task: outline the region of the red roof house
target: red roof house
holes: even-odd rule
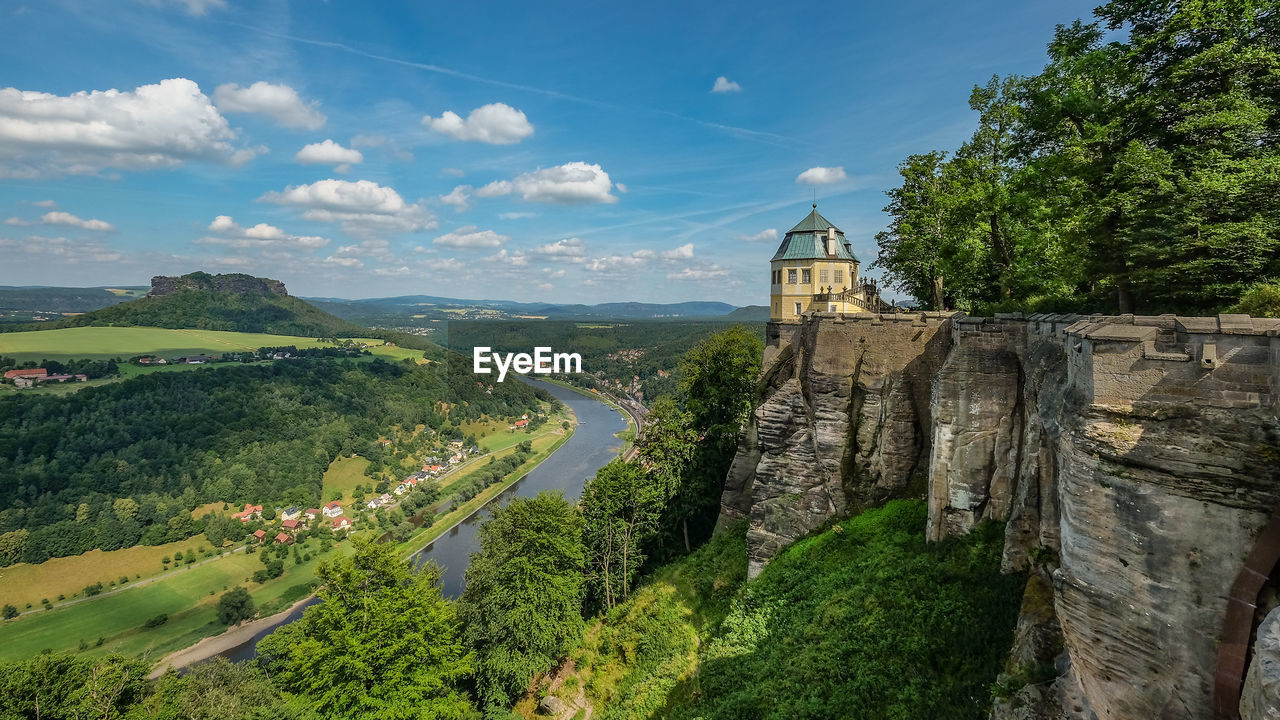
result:
[[[4,372],[4,379],[9,380],[20,377],[27,378],[43,377],[48,375],[48,371],[43,368],[37,368],[35,369],[11,370]]]
[[[334,530],[350,528],[351,522],[346,516],[340,516],[332,520],[332,527]]]
[[[526,427],[530,422],[526,419],[522,419],[515,422],[514,425],[517,428],[521,428]]]
[[[308,520],[312,520],[321,514],[321,510],[314,508],[305,510],[305,515]]]
[[[328,517],[339,517],[343,512],[340,501],[332,501],[324,505],[323,514]]]
[[[256,531],[251,535],[257,540],[261,541],[265,539],[266,534],[265,530],[260,529]]]
[[[231,517],[234,519],[238,519],[244,522],[248,522],[256,515],[260,516],[263,506],[246,503],[244,510],[233,514]]]
[[[277,543],[288,544],[292,544],[294,541],[293,537],[285,533],[281,532],[275,536],[275,540]]]
[[[286,529],[295,529],[301,526],[302,522],[295,519],[282,521],[282,527]]]

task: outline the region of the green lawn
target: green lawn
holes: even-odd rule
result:
[[[369,461],[361,456],[339,458],[332,463],[323,476],[322,485],[322,502],[328,502],[333,492],[337,491],[343,493],[343,503],[350,502],[355,486],[370,481],[364,474],[365,469],[369,466]]]
[[[240,552],[199,566],[169,571],[164,579],[85,602],[46,611],[40,611],[0,625],[0,660],[14,660],[30,657],[44,650],[75,651],[83,640],[89,646],[86,652],[97,654],[116,652],[155,660],[171,651],[187,647],[202,638],[222,632],[226,628],[216,621],[215,605],[224,590],[239,584],[247,587],[264,617],[307,595],[304,586],[314,581],[319,557],[295,566],[290,558],[285,561],[285,575],[260,585],[247,581],[253,572],[264,567],[257,553],[250,555]],[[144,622],[165,612],[170,619],[159,628],[145,629]],[[102,646],[95,645],[99,637],[105,639]]]
[[[260,347],[292,345],[300,348],[325,346],[314,338],[251,333],[142,327],[79,327],[0,334],[0,355],[16,358],[20,362],[45,359],[62,360],[76,358],[126,358],[142,354],[157,354],[167,357],[195,354],[214,354],[255,350]],[[421,356],[421,352],[397,348],[378,348],[379,353],[395,358],[411,353]],[[365,343],[381,345],[381,340],[361,339]]]

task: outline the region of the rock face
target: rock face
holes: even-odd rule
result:
[[[288,294],[282,282],[266,278],[258,278],[250,275],[238,273],[212,275],[203,272],[194,272],[180,277],[154,276],[151,281],[152,289],[148,292],[148,297],[160,297],[184,290],[208,290],[260,296],[278,295],[283,296]]]
[[[1257,639],[1253,648],[1253,656],[1245,682],[1240,706],[1241,720],[1280,720],[1280,606],[1268,613],[1257,632]]]
[[[931,540],[962,534],[984,519],[1006,523],[1005,571],[1030,570],[1050,587],[1050,617],[1024,617],[1009,671],[1020,678],[1027,662],[1056,669],[1057,680],[1036,683],[997,704],[994,717],[1136,719],[1213,717],[1214,674],[1229,589],[1280,494],[1280,321],[1225,315],[1215,318],[1038,316],[993,318],[817,315],[796,323],[770,323],[764,375],[770,391],[754,416],[727,482],[722,520],[746,517],[753,573],[785,544],[834,517],[900,496],[927,497]],[[1061,656],[1047,661],[1044,637],[1060,636]]]

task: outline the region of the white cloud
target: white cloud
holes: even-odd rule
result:
[[[740,235],[738,239],[751,243],[776,241],[779,236],[778,230],[774,228],[769,228],[752,235]]]
[[[653,257],[653,252],[649,250],[638,250],[628,256],[616,255],[592,259],[583,266],[589,271],[599,273],[610,273],[625,270],[630,270],[642,267]]]
[[[364,265],[362,261],[354,257],[347,257],[329,256],[323,260],[324,263],[336,265],[347,268],[362,268]]]
[[[550,291],[554,289],[554,285],[550,283],[541,283],[535,286],[538,290],[545,292]]]
[[[42,223],[49,225],[63,225],[77,227],[89,230],[100,231],[114,231],[115,226],[105,221],[94,219],[84,220],[70,213],[59,211],[53,211],[44,214],[41,219]]]
[[[188,14],[199,17],[204,15],[210,9],[225,9],[227,6],[226,0],[147,0],[148,4],[159,7],[167,5],[179,5],[183,7]]]
[[[125,256],[121,253],[109,248],[95,240],[72,240],[65,237],[53,237],[32,236],[19,240],[0,237],[0,253],[9,256],[17,254],[26,254],[47,260],[56,257],[59,263],[93,263],[116,262]]]
[[[691,243],[665,251],[661,253],[662,258],[671,260],[682,259],[690,259],[694,257],[694,245]]]
[[[56,202],[50,198],[46,200],[31,202],[32,205],[39,207],[44,207],[51,208],[56,206]]]
[[[499,219],[506,220],[523,219],[536,217],[538,213],[530,212],[505,212],[498,215]]]
[[[445,111],[440,118],[422,117],[422,124],[437,132],[461,141],[477,141],[497,145],[503,145],[516,143],[533,133],[534,129],[523,112],[502,103],[492,103],[474,109],[465,120],[452,111]]]
[[[396,268],[379,268],[374,270],[374,274],[382,276],[394,276],[399,277],[412,275],[413,271],[408,266],[403,266]]]
[[[619,193],[625,194],[629,191],[626,185],[620,182],[617,183],[615,183],[615,187]]]
[[[444,168],[439,171],[441,175],[456,177],[461,177],[465,174],[464,171],[458,168]]]
[[[632,253],[632,256],[637,258],[650,259],[656,257],[655,251],[648,249],[641,249]]]
[[[219,110],[226,113],[242,112],[266,114],[274,119],[278,125],[290,128],[317,130],[325,124],[326,116],[315,108],[316,103],[306,104],[292,87],[282,84],[276,85],[261,80],[244,89],[234,82],[221,85],[214,90],[214,102]]]
[[[460,213],[464,212],[470,208],[470,194],[473,189],[471,185],[458,185],[449,194],[440,196],[439,198],[441,202],[453,206],[456,212]]]
[[[485,259],[489,262],[519,267],[528,266],[528,259],[526,255],[519,253],[509,253],[507,249],[503,248],[493,255]]]
[[[307,220],[339,223],[344,231],[353,235],[365,237],[386,233],[409,232],[433,229],[437,224],[433,215],[419,203],[408,203],[392,188],[367,180],[353,181],[326,179],[308,185],[290,186],[281,192],[267,192],[259,200],[293,207],[302,211],[302,217]]]
[[[733,81],[729,81],[725,76],[718,76],[711,91],[713,93],[728,93],[741,91],[741,87],[739,83]]]
[[[520,175],[510,181],[496,181],[480,188],[475,195],[482,197],[492,197],[517,192],[527,201],[567,204],[575,204],[599,202],[614,203],[618,198],[609,192],[614,187],[609,175],[599,165],[577,161],[549,168],[543,168]]]
[[[795,182],[798,183],[818,185],[836,183],[844,180],[848,177],[842,166],[830,167],[826,167],[818,166],[805,170],[796,177]]]
[[[699,269],[691,268],[684,268],[678,272],[668,273],[667,279],[686,281],[697,281],[725,277],[729,275],[729,271],[716,265],[713,265],[708,267]]]
[[[245,228],[236,223],[231,216],[219,215],[208,225],[208,230],[215,234],[195,240],[196,244],[219,245],[236,248],[254,248],[281,251],[296,249],[307,250],[325,246],[330,242],[327,238],[316,236],[301,236],[291,235],[277,227],[264,223]]]
[[[559,240],[553,243],[545,244],[534,248],[532,252],[539,255],[567,258],[581,258],[585,253],[585,246],[581,239],[574,237]]]
[[[17,217],[8,217],[4,222],[5,225],[14,226],[29,226],[33,224],[32,222],[23,220]]]
[[[442,246],[469,249],[496,248],[506,244],[510,238],[490,230],[479,231],[475,226],[465,226],[434,239],[434,244]]]
[[[347,172],[352,164],[359,164],[363,162],[363,155],[360,151],[350,148],[346,148],[329,138],[320,143],[308,144],[297,152],[294,159],[301,164],[319,164],[334,165],[337,172]]]
[[[0,177],[30,178],[60,174],[97,174],[108,168],[138,170],[175,167],[196,159],[230,162],[246,158],[232,143],[237,138],[220,112],[190,79],[176,78],[126,91],[112,90],[74,93],[66,96],[8,88],[0,89]]]
[[[510,193],[512,189],[512,184],[508,181],[495,181],[483,186],[476,190],[475,194],[479,197],[495,197],[505,195]]]
[[[543,270],[550,278],[555,279],[563,278],[566,274],[566,270],[563,268],[554,269],[548,268],[544,268]]]

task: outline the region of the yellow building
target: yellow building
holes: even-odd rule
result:
[[[859,263],[843,233],[820,214],[815,203],[812,212],[786,234],[771,261],[771,320],[795,319],[807,312],[841,312],[848,313],[867,312],[866,290],[858,280]]]

